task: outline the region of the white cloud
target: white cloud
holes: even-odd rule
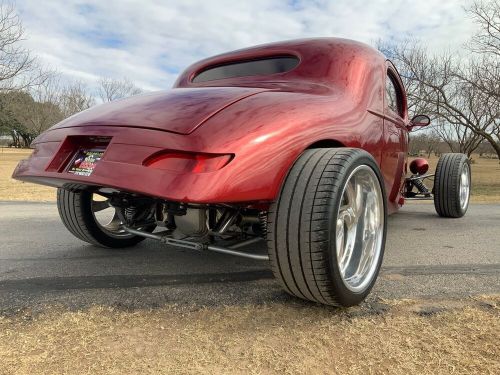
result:
[[[180,71],[193,62],[211,55],[266,42],[314,36],[339,36],[371,43],[380,38],[397,38],[409,34],[421,39],[433,49],[451,48],[456,49],[470,37],[473,26],[463,12],[464,2],[451,0],[400,1],[325,0],[295,1],[262,0],[240,1],[218,0],[205,1],[187,0],[180,1],[130,0],[83,1],[71,0],[22,0],[17,5],[28,35],[26,43],[42,60],[69,77],[79,79],[93,85],[99,76],[128,77],[145,89],[169,88]]]

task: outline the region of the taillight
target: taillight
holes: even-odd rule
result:
[[[183,172],[200,173],[216,171],[222,168],[230,162],[233,156],[232,154],[218,154],[196,153],[169,151],[165,151],[151,155],[143,163],[145,166],[157,169],[179,172]]]

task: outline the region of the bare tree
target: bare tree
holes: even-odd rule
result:
[[[467,12],[479,27],[478,31],[472,38],[468,46],[471,51],[481,54],[493,55],[500,59],[500,1],[496,0],[491,0],[489,1],[475,1],[470,7],[466,9]]]
[[[25,33],[21,21],[12,4],[5,2],[0,2],[0,91],[4,91],[19,89],[25,89],[44,82],[50,74],[42,69],[33,55],[21,43],[24,38]]]
[[[120,80],[111,78],[101,78],[98,83],[99,84],[98,91],[99,96],[103,102],[108,102],[119,99],[139,94],[143,92],[143,90],[139,88],[132,82],[128,78],[124,78]]]
[[[53,76],[44,82],[29,90],[34,101],[28,104],[25,109],[26,125],[30,128],[33,133],[37,135],[44,131],[64,118],[64,114],[61,108],[61,86],[59,76]]]
[[[42,132],[63,119],[88,108],[94,104],[94,99],[87,90],[85,85],[80,82],[76,82],[62,85],[59,77],[55,76],[30,90],[13,90],[5,92],[0,92],[0,130],[9,133],[12,137],[16,147],[26,147]]]
[[[495,150],[500,159],[499,147],[500,141],[500,0],[490,0],[488,1],[475,1],[466,11],[478,26],[478,30],[467,45],[468,49],[473,53],[466,71],[459,71],[457,76],[482,93],[482,97],[487,99],[490,115],[495,118],[494,122],[491,128],[491,137],[485,137]]]
[[[60,108],[64,117],[65,118],[91,107],[95,104],[95,100],[89,93],[85,84],[81,82],[74,82],[63,87],[61,91],[59,103]]]
[[[500,0],[477,0],[467,10],[467,14],[478,24],[478,29],[466,46],[472,53],[466,57],[445,53],[430,55],[425,47],[417,41],[409,40],[398,43],[379,43],[379,48],[396,64],[408,89],[409,101],[433,117],[433,121],[439,124],[436,129],[441,138],[450,145],[468,154],[484,139],[489,142],[500,160]]]
[[[480,157],[494,158],[495,152],[490,143],[486,141],[484,141],[478,146],[477,151],[478,152]]]
[[[461,84],[466,102],[470,104],[476,102],[483,110],[478,114],[477,125],[483,120],[483,126],[471,126],[471,124],[463,124],[468,130],[472,130],[486,140],[495,151],[500,159],[500,2],[496,0],[476,1],[465,11],[479,27],[465,47],[473,54],[462,65],[458,65],[452,74]],[[463,134],[468,131],[462,129]]]
[[[411,156],[420,156],[424,152],[428,158],[429,158],[434,151],[434,153],[438,152],[439,145],[441,141],[437,134],[433,131],[434,132],[426,133],[422,132],[417,134],[412,133],[410,136],[409,148],[409,152]]]
[[[0,127],[3,133],[10,133],[18,147],[28,146],[35,137],[48,128],[64,118],[89,107],[94,103],[93,97],[89,95],[84,85],[77,82],[65,86],[61,85],[59,76],[54,72],[43,69],[37,60],[23,44],[25,33],[21,21],[12,3],[0,1]]]
[[[400,75],[408,97],[408,109],[410,118],[418,114],[430,114],[429,102],[421,99],[426,97],[426,91],[424,86],[414,79],[413,74],[410,67],[399,58],[403,52],[407,60],[411,61],[413,65],[417,66],[423,64],[427,58],[425,49],[419,43],[416,39],[406,39],[398,44],[381,40],[377,40],[377,48],[388,58],[394,63]]]
[[[451,152],[465,153],[469,158],[473,152],[479,147],[483,139],[482,137],[471,130],[458,124],[450,124],[437,120],[433,127],[436,136],[448,146]]]
[[[57,78],[53,77],[42,84],[34,87],[31,91],[23,90],[12,90],[1,94],[0,100],[2,105],[0,109],[4,120],[4,129],[9,131],[17,146],[28,146],[34,138],[54,124],[62,120],[64,117],[60,107],[60,88]]]
[[[411,40],[400,43],[386,45],[390,56],[407,80],[413,84],[413,89],[409,91],[409,100],[415,102],[431,116],[433,120],[454,128],[460,127],[466,129],[491,143],[500,160],[499,116],[500,112],[498,99],[471,82],[473,78],[469,75],[467,79],[461,78],[460,74],[470,71],[468,61],[463,62],[457,55],[450,53],[443,53],[432,55],[419,43]]]

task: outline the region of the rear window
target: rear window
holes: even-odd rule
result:
[[[196,83],[237,77],[250,76],[269,75],[279,73],[284,73],[289,71],[296,67],[299,63],[299,59],[294,56],[277,56],[279,57],[274,57],[229,63],[208,68],[196,75],[192,81],[192,82]]]

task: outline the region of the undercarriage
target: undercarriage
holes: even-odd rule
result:
[[[233,205],[213,205],[191,204],[159,200],[119,192],[107,193],[105,189],[92,194],[106,198],[100,203],[93,203],[95,216],[101,210],[114,209],[114,214],[107,223],[102,223],[103,228],[136,236],[158,240],[166,244],[201,251],[210,251],[259,260],[268,260],[268,256],[238,250],[248,245],[263,242],[266,231],[266,219],[267,215],[265,211]],[[154,232],[150,228],[157,228]]]

